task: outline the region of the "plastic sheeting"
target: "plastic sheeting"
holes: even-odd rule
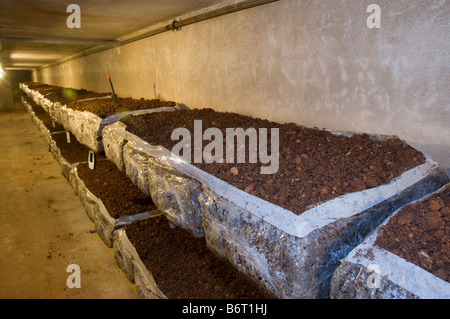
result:
[[[151,274],[143,263],[135,249],[127,237],[125,229],[120,229],[114,233],[114,254],[116,262],[125,274],[127,278],[130,282],[135,284],[137,291],[141,298],[150,299],[168,299],[159,288]]]
[[[103,202],[91,193],[82,180],[78,177],[77,170],[76,166],[72,171],[71,181],[70,183],[74,189],[75,193],[80,199],[81,203],[85,206],[86,212],[89,217],[93,222],[95,226],[96,231],[99,236],[108,247],[112,247],[112,237],[115,221],[109,214],[104,206]]]
[[[70,183],[83,204],[86,208],[86,212],[90,219],[94,222],[96,231],[100,237],[108,247],[113,247],[113,235],[116,230],[121,228],[127,224],[154,215],[160,215],[160,212],[156,210],[139,214],[127,216],[116,219],[111,216],[101,200],[91,193],[84,183],[78,176],[76,165],[71,171]]]
[[[113,123],[130,114],[137,114],[157,112],[171,111],[175,109],[171,107],[163,107],[161,108],[144,110],[125,112],[115,114],[103,119],[90,112],[85,111],[81,112],[72,110],[66,107],[67,120],[63,120],[64,127],[74,135],[80,143],[85,145],[95,153],[104,152],[101,133],[104,127]],[[61,112],[61,119],[63,119],[63,112]]]
[[[358,198],[363,202],[371,195],[366,193],[348,194],[355,200],[345,207],[345,201],[331,205],[337,207],[334,212],[326,207],[326,202],[323,210],[319,206],[298,216],[287,213],[283,216],[275,212],[267,205],[261,206],[254,211],[244,209],[234,201],[223,197],[205,187],[200,199],[202,209],[203,227],[208,246],[221,257],[232,262],[238,269],[261,286],[281,298],[328,298],[331,277],[343,258],[391,213],[396,207],[409,201],[419,194],[424,194],[437,188],[442,184],[442,177],[439,171],[434,170],[420,181],[386,199],[361,207]],[[337,208],[342,204],[342,212]]]
[[[399,206],[435,190],[445,183],[446,175],[433,160],[427,157],[427,162],[406,172],[388,184],[360,192],[345,195],[316,206],[298,216],[289,211],[253,196],[191,165],[161,146],[153,146],[127,131],[124,125],[111,125],[107,129],[125,145],[122,149],[124,159],[128,152],[134,152],[143,158],[142,162],[148,171],[150,193],[156,205],[171,222],[190,231],[198,236],[204,234],[209,248],[224,259],[229,261],[238,269],[262,287],[280,298],[328,298],[330,280],[341,259],[357,245],[391,213]],[[145,178],[145,172],[141,171],[134,180]],[[390,137],[384,136],[371,136],[382,140]],[[113,152],[118,155],[121,151],[117,149]]]
[[[108,159],[116,165],[120,171],[125,172],[125,165],[123,157],[123,148],[127,141],[121,132],[124,132],[126,127],[124,123],[118,121],[104,128],[102,132],[102,136],[105,155]]]
[[[362,243],[352,250],[348,256],[343,259],[342,263],[334,274],[331,283],[331,297],[337,299],[348,299],[352,298],[367,299],[450,299],[450,283],[439,278],[427,271],[384,249],[379,248],[374,244],[378,235],[378,228]],[[434,194],[442,192],[445,186],[439,190],[420,199],[411,203],[425,200]],[[402,209],[400,208],[385,220],[382,225],[386,225],[392,217]]]
[[[397,208],[442,186],[449,179],[437,163],[428,158],[425,163],[406,172],[388,184],[360,192],[348,194],[318,205],[298,216],[291,212],[242,191],[186,162],[163,147],[150,145],[138,137],[126,131],[126,126],[121,123],[115,123],[103,129],[106,156],[129,175],[132,180],[145,189],[147,185],[155,205],[174,224],[190,231],[196,236],[205,236],[209,248],[224,259],[229,261],[239,270],[262,287],[279,298],[328,298],[331,277],[343,258],[389,215]],[[385,139],[390,137],[374,136],[373,138]]]
[[[112,247],[112,233],[116,225],[117,221],[110,216],[100,199],[94,196],[85,186],[83,181],[79,179],[76,170],[76,168],[79,163],[70,163],[62,156],[60,151],[53,139],[51,139],[49,146],[49,150],[52,154],[54,158],[58,163],[60,165],[62,174],[68,181],[74,190],[75,194],[79,196],[80,200],[86,209],[86,213],[94,223],[98,234],[108,247]],[[52,134],[58,134],[57,132]]]
[[[62,155],[60,150],[56,144],[56,142],[52,139],[49,145],[49,149],[51,153],[52,153],[55,160],[57,161],[61,168],[62,175],[70,182],[71,174],[72,169],[77,165],[80,163],[69,163]],[[55,134],[65,134],[65,132],[54,132],[56,133],[52,133],[52,137]]]
[[[71,169],[79,163],[69,163],[61,154],[61,152],[53,138],[54,135],[59,134],[65,134],[65,132],[50,132],[40,119],[36,116],[30,104],[23,98],[22,101],[28,112],[31,116],[32,120],[35,124],[42,135],[44,139],[47,143],[49,152],[51,152],[55,160],[57,161],[61,168],[61,172],[64,177],[69,181]]]
[[[157,208],[164,214],[171,223],[190,231],[193,236],[198,237],[204,236],[202,225],[201,211],[198,197],[201,191],[201,184],[195,179],[175,168],[166,162],[164,158],[170,157],[170,152],[164,148],[151,146],[138,137],[126,131],[126,124],[118,122],[105,128],[103,132],[106,157],[127,173],[130,179],[144,192],[150,195]]]
[[[46,141],[49,145],[52,143],[53,139],[51,138],[51,134],[52,134],[39,118],[36,116],[31,105],[25,100],[27,99],[22,98],[22,102],[25,107],[27,111],[30,115],[33,122],[36,125]]]
[[[20,88],[26,93],[29,98],[32,98],[32,92],[33,92],[28,86],[26,83],[19,83],[19,88]]]
[[[141,191],[150,196],[149,184],[148,173],[148,166],[149,156],[131,147],[130,143],[126,143],[123,148],[123,160],[125,168],[125,173],[131,180]]]
[[[166,216],[169,221],[176,225],[188,230],[196,237],[203,237],[202,218],[198,197],[201,191],[201,185],[198,181],[162,162],[158,159],[150,156],[148,162],[148,170],[149,188],[151,196],[155,204]],[[133,145],[131,143],[126,145]]]
[[[55,134],[65,134],[65,132],[57,132],[51,133],[38,117],[35,114],[30,104],[23,98],[22,101],[31,116],[33,121],[36,125],[46,141],[48,145],[49,150],[61,168],[62,175],[66,178],[85,207],[87,214],[94,223],[98,234],[108,247],[112,247],[112,236],[114,231],[131,222],[153,215],[161,214],[157,211],[122,217],[117,219],[112,218],[101,200],[95,196],[86,188],[84,183],[78,176],[76,166],[80,163],[70,163],[62,156],[60,151],[52,137]]]
[[[37,91],[30,90],[26,84],[21,84],[22,88],[37,104],[41,105],[52,118],[63,126],[65,130],[71,132],[80,143],[87,146],[90,150],[96,153],[100,153],[104,151],[102,140],[102,132],[103,128],[131,114],[139,114],[157,112],[174,111],[183,108],[181,104],[174,107],[164,107],[152,109],[139,110],[117,113],[106,118],[102,118],[88,111],[79,111],[71,109],[66,106],[59,103],[54,103],[43,95]],[[104,96],[80,100],[76,102],[90,100],[111,98],[111,96]]]

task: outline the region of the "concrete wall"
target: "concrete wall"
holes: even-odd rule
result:
[[[33,75],[33,80],[56,85],[100,91],[109,91],[109,84],[105,77],[110,73],[118,96],[154,98],[154,84],[158,97],[184,103],[192,108],[210,107],[217,110],[232,111],[283,122],[287,121],[331,129],[397,135],[426,153],[446,167],[450,167],[450,64],[450,3],[445,0],[358,1],[344,0],[281,0],[277,2],[183,27],[181,31],[170,31],[114,49],[67,62],[61,65],[36,71]],[[374,2],[381,7],[381,28],[369,29],[366,22],[371,13],[367,13],[367,7]]]
[[[31,71],[13,70],[7,70],[5,76],[0,79],[0,112],[6,111],[7,112],[11,111],[24,110],[24,107],[21,101],[21,96],[23,93],[18,86],[20,82],[27,82],[31,80]]]
[[[2,81],[1,83],[0,81],[0,111],[11,111],[15,109],[14,104],[14,99],[13,90],[9,87]]]

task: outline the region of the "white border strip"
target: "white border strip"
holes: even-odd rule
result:
[[[420,181],[438,167],[438,164],[426,156],[426,162],[404,173],[399,177],[394,179],[391,183],[367,190],[348,194],[323,203],[297,216],[292,212],[249,194],[201,170],[174,154],[164,147],[151,145],[135,135],[126,131],[117,133],[139,150],[158,159],[164,163],[195,179],[221,196],[289,234],[298,237],[303,237],[315,230],[339,219],[349,217],[365,210],[397,194],[401,191]]]
[[[373,265],[377,265],[380,272],[379,275],[381,280],[388,279],[403,288],[423,299],[450,299],[450,284],[427,271],[386,250],[380,248],[374,245],[378,234],[378,229],[365,241],[354,249],[350,253],[344,260],[368,268]],[[372,258],[360,257],[370,250]],[[389,216],[382,225],[384,225],[390,220]],[[401,208],[391,216],[391,217],[397,213]],[[377,289],[374,287],[368,289]]]

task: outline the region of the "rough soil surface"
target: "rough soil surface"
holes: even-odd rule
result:
[[[445,281],[450,282],[450,185],[443,192],[425,201],[407,205],[389,220],[388,224],[380,227],[375,244],[379,247],[387,250],[426,270]]]
[[[208,249],[204,238],[195,238],[182,228],[171,228],[165,216],[160,216],[139,221],[125,226],[127,236],[135,248],[141,259],[153,276],[161,291],[170,299],[240,299],[249,298],[253,299],[270,298],[265,294],[255,285],[246,279],[227,263],[220,260]]]
[[[98,198],[102,201],[111,216],[116,219],[120,217],[133,215],[157,210],[151,198],[145,194],[136,186],[132,183],[130,179],[111,162],[107,160],[97,162],[94,171],[88,167],[88,163],[81,163],[77,165],[78,176],[84,182],[86,187]]]
[[[258,299],[270,297],[265,294],[255,285],[247,280],[230,265],[218,259],[207,247],[204,238],[195,238],[183,229],[179,228],[172,228],[165,217],[161,216],[126,225],[127,234],[142,259],[155,278],[163,292],[170,298],[233,298],[237,299],[246,298]],[[126,175],[119,171],[115,165],[102,157],[98,159],[95,170],[90,170],[86,161],[90,150],[78,142],[71,133],[71,143],[67,143],[66,133],[52,135],[61,152],[62,156],[71,163],[82,162],[77,165],[78,174],[90,191],[101,200],[113,218],[132,215],[156,209],[150,197],[141,192],[138,187],[133,184]],[[48,116],[40,106],[35,105],[42,117]]]
[[[50,132],[57,132],[64,131],[64,127],[60,124],[53,122],[52,118],[50,116],[41,106],[36,104],[32,99],[28,99],[27,102],[32,108],[36,116],[40,119]]]
[[[317,129],[312,129],[290,123],[281,124],[232,113],[216,112],[210,109],[203,109],[165,113],[158,113],[133,116],[122,121],[127,124],[127,130],[153,145],[161,145],[171,150],[180,140],[171,141],[172,131],[176,128],[185,127],[191,132],[192,142],[194,138],[194,119],[202,120],[203,130],[212,126],[221,129],[225,141],[225,128],[256,128],[266,128],[269,133],[271,128],[279,128],[279,169],[276,174],[268,175],[259,174],[262,163],[250,164],[247,159],[245,164],[225,163],[202,163],[194,165],[240,189],[298,214],[320,203],[348,193],[360,191],[387,183],[404,172],[425,162],[425,156],[396,138],[381,142],[371,140],[368,135],[340,136]],[[208,140],[203,142],[203,148],[211,142]],[[267,147],[270,153],[270,132]],[[224,158],[227,152],[224,145]],[[191,144],[192,153],[195,149]]]
[[[38,91],[55,88],[55,86],[41,83],[27,82],[29,83],[25,83],[28,87],[30,90],[34,90]]]
[[[117,105],[112,97],[107,99],[100,99],[78,102],[72,102],[66,105],[70,108],[79,111],[88,111],[99,116],[99,117],[104,118],[114,114],[123,112],[147,109],[151,109],[163,107],[173,107],[177,104],[175,102],[167,101],[162,101],[157,99],[149,100],[141,98],[142,99],[122,98],[117,98]]]
[[[58,148],[59,148],[64,159],[71,164],[82,162],[88,162],[89,149],[84,145],[78,142],[75,136],[70,133],[70,143],[67,142],[66,132],[62,133],[56,133],[52,135],[52,137],[56,144]],[[101,160],[105,158],[104,154],[97,154],[97,160]]]
[[[72,109],[80,111],[88,111],[99,116],[99,117],[104,118],[114,114],[123,112],[164,107],[174,107],[177,103],[170,101],[162,101],[158,99],[153,99],[149,100],[144,98],[138,99],[117,97],[117,104],[114,100],[111,93],[98,93],[82,89],[80,90],[55,86],[44,84],[34,84],[27,86],[32,90],[37,91],[53,102],[58,102]],[[92,100],[82,101],[83,100],[93,98],[101,98]],[[103,98],[109,96],[111,98]]]
[[[38,91],[46,98],[54,103],[57,102],[61,103],[63,105],[67,105],[78,100],[86,99],[90,98],[101,97],[110,95],[110,93],[99,93],[86,90],[83,89],[79,90],[70,88],[66,88],[53,86],[54,87],[47,87],[35,89],[32,90]]]

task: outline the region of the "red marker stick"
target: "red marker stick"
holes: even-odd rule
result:
[[[108,75],[107,78],[110,84],[112,91],[114,100],[117,105],[118,103],[115,92],[114,91],[113,85],[111,79],[110,75]]]

